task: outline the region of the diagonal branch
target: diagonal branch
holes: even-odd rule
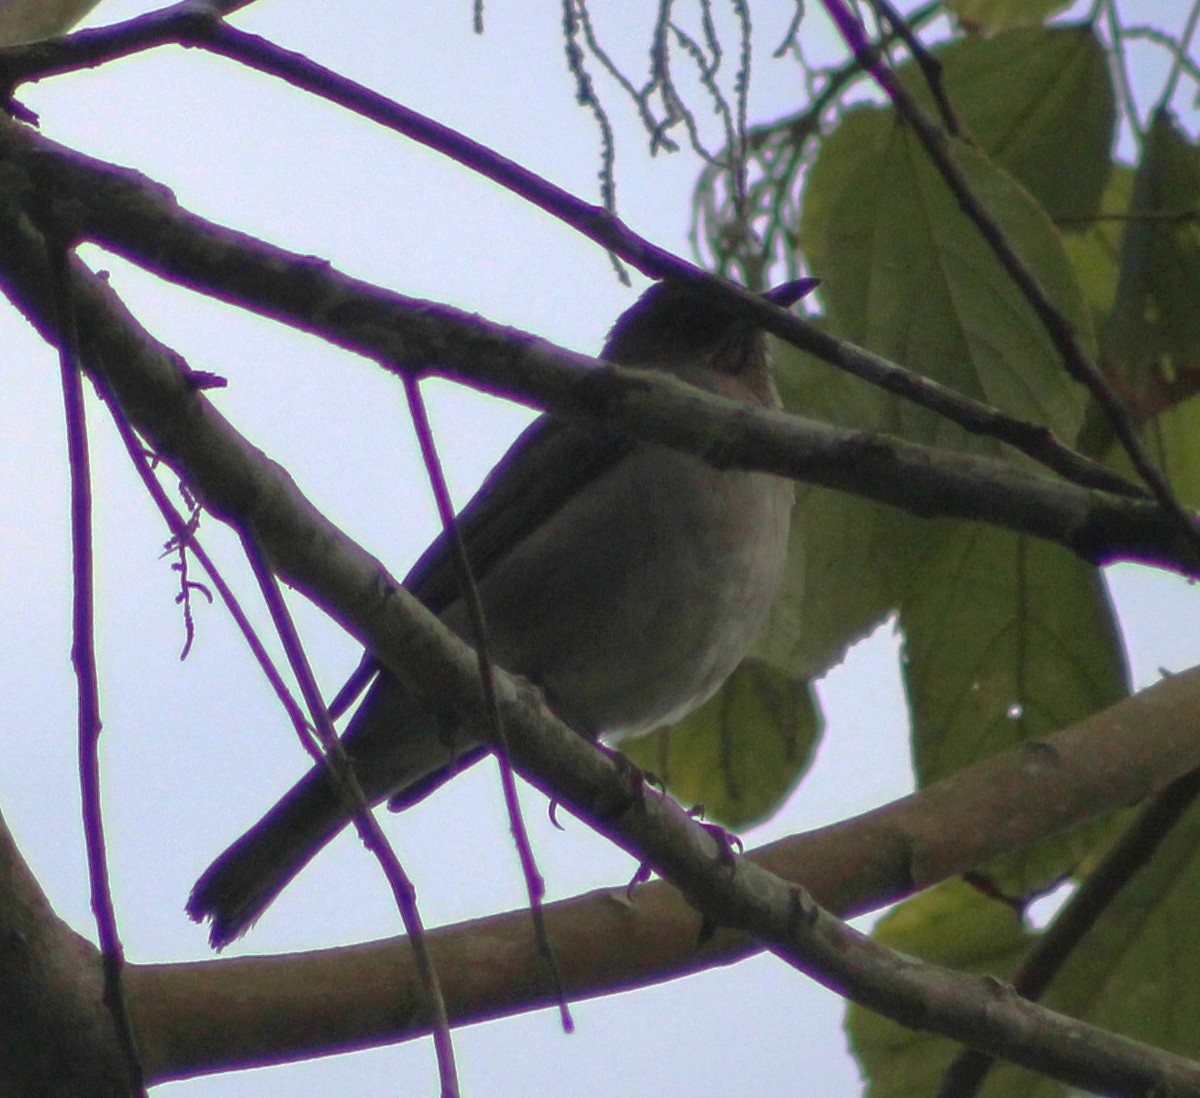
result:
[[[620,421],[631,433],[692,452],[717,465],[755,468],[853,493],[925,516],[972,518],[1058,542],[1093,563],[1132,556],[1191,574],[1200,557],[1171,518],[1149,501],[1109,495],[1056,480],[996,459],[933,449],[877,433],[851,430],[763,410],[747,409],[665,378],[603,364],[511,328],[493,325],[462,311],[396,294],[343,275],[324,262],[292,253],[179,211],[169,193],[135,174],[70,153],[11,125],[0,127],[0,180],[13,200],[24,198],[41,218],[48,207],[72,222],[66,229],[96,240],[188,286],[323,337],[335,345],[389,365],[395,372],[437,372],[497,393],[523,393],[563,414]],[[788,332],[798,319],[756,296],[705,275],[723,293],[747,299],[772,330]],[[1052,440],[1046,428],[1026,424],[1031,436]]]
[[[1193,716],[1200,704],[1200,670],[1172,677],[1032,746],[1025,744],[859,817],[762,847],[749,857],[786,880],[805,882],[821,902],[842,916],[859,915],[1079,823],[1140,800],[1200,763]],[[131,1005],[148,1074],[154,1082],[425,1036],[429,1032],[410,944],[402,938],[305,953],[181,964],[131,965],[126,972]],[[702,942],[699,916],[676,888],[656,881],[626,897],[624,889],[603,890],[546,907],[548,929],[562,959],[570,997],[578,999],[646,986],[741,959],[762,948],[745,934],[724,929]],[[0,827],[0,925],[26,930],[0,942],[0,982],[16,993],[0,1001],[15,1009],[12,1032],[31,1032],[38,1013],[30,1005],[67,996],[55,1014],[75,1019],[99,1002],[100,958],[56,919]],[[445,989],[452,1024],[467,1024],[553,1005],[554,997],[523,909],[432,931],[429,944]],[[42,981],[83,980],[77,989],[52,983],[27,999],[11,963]],[[45,960],[30,966],[27,952],[11,960],[4,943],[43,943]],[[54,1046],[52,1031],[26,1043],[32,1051]],[[71,1031],[84,1034],[87,1027],[74,1021]],[[51,957],[63,962],[44,970]]]
[[[69,276],[69,252],[65,246],[50,243],[49,252],[59,338],[60,373],[65,405],[71,508],[73,631],[71,658],[77,681],[77,735],[82,814],[92,907],[101,944],[105,1001],[126,1066],[126,1077],[120,1090],[131,1098],[145,1098],[143,1073],[129,1018],[123,984],[125,955],[118,928],[109,872],[101,800],[100,739],[102,727],[95,634],[94,548],[93,543],[91,461],[84,404],[83,377]]]
[[[1131,491],[1130,486],[1115,474],[1066,446],[1045,426],[1020,420],[833,336],[741,287],[718,278],[636,235],[610,212],[587,203],[480,144],[300,56],[196,14],[193,5],[181,5],[184,15],[163,24],[178,31],[181,43],[212,46],[219,40],[221,53],[354,110],[440,152],[528,200],[650,276],[685,280],[716,301],[734,302],[758,319],[763,329],[876,386],[933,411],[979,435],[996,438],[1077,483],[1112,491]],[[141,176],[77,154],[10,124],[7,135],[0,134],[0,154],[17,158],[42,153],[36,168],[44,186],[52,181],[62,190],[63,208],[71,209],[77,231],[172,280],[227,300],[238,296],[221,267],[204,263],[208,251],[200,237],[221,232],[219,227],[182,213],[166,189],[152,187]],[[225,240],[238,254],[229,258],[240,271],[245,245],[268,246],[225,230]],[[265,311],[290,323],[298,323],[290,311],[269,303]],[[295,259],[312,264],[312,259],[273,249],[275,261]],[[312,331],[315,318],[310,312],[298,325]],[[253,294],[243,304],[257,309]]]

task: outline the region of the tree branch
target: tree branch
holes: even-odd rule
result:
[[[58,918],[16,847],[0,815],[0,1014],[0,1093],[7,1095],[77,1095],[81,1098],[104,1098],[129,1093],[129,1072],[116,1036],[111,1014],[103,1007],[105,985],[100,951]]]
[[[180,209],[170,192],[139,175],[68,150],[10,122],[0,128],[0,155],[21,164],[42,188],[51,188],[57,215],[68,217],[70,231],[93,240],[175,282],[323,336],[354,351],[362,347],[340,342],[332,317],[314,311],[313,306],[340,304],[352,309],[359,303],[344,301],[340,288],[304,279],[304,270],[317,275],[313,258],[299,256],[223,228]],[[608,211],[589,205],[494,152],[357,84],[336,100],[343,105],[365,95],[375,110],[363,112],[446,154],[533,202],[649,275],[684,280],[717,302],[734,303],[757,319],[764,330],[880,388],[933,411],[973,433],[1000,440],[1070,480],[1088,486],[1137,496],[1140,491],[1100,464],[1064,446],[1046,426],[1023,421],[835,337],[744,288],[721,279],[635,235]],[[454,345],[438,348],[451,357],[423,362],[431,368],[447,367],[470,377],[475,356],[484,350],[468,342],[459,355]],[[363,352],[412,369],[423,364],[370,350]],[[323,69],[302,86],[334,81],[352,84]],[[322,269],[339,281],[331,266]],[[298,56],[275,50],[293,61]]]
[[[783,879],[804,883],[821,903],[843,917],[863,914],[1085,821],[1142,800],[1200,762],[1193,716],[1200,704],[1200,669],[1167,680],[1037,744],[1025,745],[987,760],[901,800],[838,824],[782,840],[752,852],[748,857]],[[422,1037],[429,1027],[419,1010],[419,981],[408,942],[398,938],[337,949],[194,964],[130,966],[126,979],[148,1069],[157,1081]],[[546,906],[546,921],[571,999],[585,998],[646,986],[738,961],[764,948],[746,933],[724,930],[701,942],[700,916],[676,888],[660,881],[638,887],[629,899],[622,888],[604,890]],[[556,999],[523,909],[428,932],[430,949],[441,977],[451,1023],[459,1026],[553,1005]]]
[[[999,460],[920,446],[878,433],[850,430],[765,410],[742,408],[664,377],[616,368],[463,312],[396,294],[338,273],[327,263],[286,251],[179,212],[168,192],[135,175],[67,152],[10,125],[0,127],[0,176],[10,197],[23,196],[36,212],[67,220],[63,230],[94,239],[186,285],[318,335],[343,348],[379,360],[398,372],[438,372],[490,391],[525,394],[563,414],[620,421],[634,434],[693,452],[717,465],[756,468],[850,492],[922,515],[969,518],[1055,541],[1094,563],[1123,558],[1146,560],[1190,574],[1200,568],[1200,556],[1170,517],[1149,502],[1088,490]],[[787,332],[798,319],[751,294],[728,287],[735,298],[748,297],[757,316],[765,310],[771,330]],[[1050,439],[1044,427],[1030,430]]]

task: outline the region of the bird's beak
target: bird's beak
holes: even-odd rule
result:
[[[782,307],[789,308],[815,289],[820,283],[820,279],[810,278],[803,278],[781,284],[763,293],[762,297]]]

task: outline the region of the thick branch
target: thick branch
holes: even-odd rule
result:
[[[114,1031],[111,1014],[103,1007],[104,981],[99,951],[59,919],[17,850],[11,835],[0,816],[0,1050],[0,1095],[77,1095],[81,1098],[104,1098],[129,1093],[128,1072]]]
[[[752,852],[751,859],[784,879],[803,883],[824,906],[847,918],[884,905],[1061,831],[1143,799],[1200,762],[1193,716],[1200,704],[1199,670],[1175,676],[1037,744],[1023,745],[887,806],[809,834],[794,836]],[[419,980],[406,939],[284,956],[130,967],[128,981],[148,1069],[159,1081],[424,1036],[429,1028],[420,1011]],[[763,948],[747,934],[723,930],[701,943],[699,915],[675,887],[659,881],[639,887],[628,901],[620,887],[547,906],[546,919],[571,999],[595,996],[661,982],[740,959]],[[468,1024],[552,1005],[555,1000],[524,909],[433,931],[429,937],[453,1025]]]
[[[753,467],[845,491],[927,516],[950,516],[984,521],[1057,542],[1096,564],[1123,557],[1149,561],[1190,574],[1200,568],[1200,558],[1173,522],[1150,503],[1079,487],[994,459],[941,451],[876,433],[849,430],[778,413],[736,406],[667,378],[615,368],[451,308],[398,295],[338,273],[322,261],[297,255],[179,212],[169,194],[136,175],[69,154],[13,128],[0,125],[0,181],[9,195],[23,197],[37,213],[65,220],[64,230],[87,235],[180,281],[318,335],[337,345],[404,370],[441,372],[493,391],[524,393],[564,414],[620,420],[631,432],[694,452],[718,465]],[[772,329],[787,328],[789,316],[749,294],[758,309],[784,316]]]
[[[542,343],[510,329],[482,326],[466,314],[391,294],[340,275],[327,263],[281,249],[182,211],[169,191],[136,173],[83,156],[10,123],[0,127],[0,154],[18,174],[8,184],[14,193],[37,191],[42,214],[65,220],[58,230],[65,238],[92,239],[168,279],[321,336],[334,344],[409,371],[438,370],[506,392],[525,392],[549,404],[551,399],[528,378],[525,358]],[[686,280],[699,292],[752,313],[765,330],[881,388],[934,411],[977,435],[999,439],[1079,485],[1134,495],[1139,493],[1114,473],[1064,446],[1046,426],[1022,421],[834,337],[745,289],[709,274],[656,248],[656,260],[645,268],[658,275]],[[612,216],[587,206],[593,217],[573,219],[572,224],[599,220],[618,224]],[[613,247],[624,257],[630,248]]]

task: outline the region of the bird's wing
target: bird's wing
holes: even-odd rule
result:
[[[621,432],[544,414],[520,435],[459,514],[456,521],[477,583],[487,572],[493,563],[538,526],[549,520],[572,494],[613,464],[632,447],[632,441]],[[410,569],[404,585],[434,613],[440,613],[460,596],[460,584],[449,535],[443,530]],[[334,718],[345,712],[371,683],[381,666],[369,650],[329,707]]]
[[[494,563],[527,535],[550,519],[583,485],[613,465],[631,448],[632,440],[621,431],[598,429],[594,423],[579,422],[554,416],[542,416],[522,433],[457,517],[457,523],[476,581],[483,579]],[[440,613],[460,596],[460,585],[449,536],[444,530],[420,557],[407,576],[404,584],[433,612]]]

